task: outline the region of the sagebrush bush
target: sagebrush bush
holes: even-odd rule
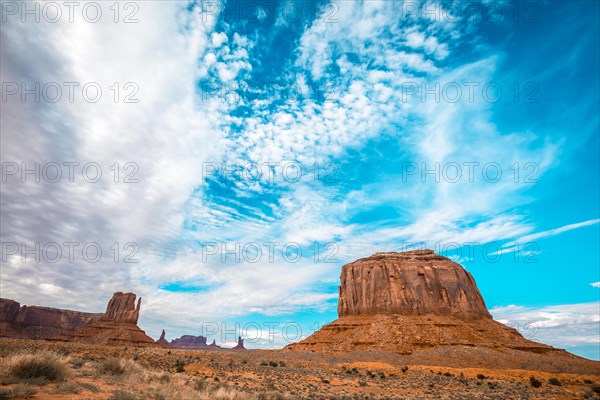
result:
[[[561,383],[559,379],[555,377],[552,377],[548,379],[549,384],[557,386],[561,386]]]
[[[24,353],[16,354],[10,357],[8,361],[8,371],[10,375],[16,378],[24,380],[37,379],[42,379],[50,381],[64,381],[68,375],[68,370],[66,362],[60,355],[50,351],[42,351],[36,353],[28,354]]]
[[[542,386],[542,382],[534,377],[535,376],[531,376],[529,380],[532,387],[537,388],[541,387]]]
[[[109,400],[137,400],[136,396],[133,394],[123,391],[119,390],[115,390]]]
[[[14,388],[10,390],[8,394],[8,398],[29,398],[34,397],[37,393],[37,389],[29,385],[25,384],[19,384],[14,387]]]
[[[125,369],[120,359],[114,358],[110,358],[105,360],[104,360],[97,364],[97,368],[96,369],[99,374],[106,375],[112,375],[117,376],[125,374]]]

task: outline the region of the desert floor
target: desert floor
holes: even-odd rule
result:
[[[68,399],[155,400],[219,399],[486,399],[600,399],[600,363],[577,358],[570,362],[548,362],[548,357],[492,350],[482,352],[464,348],[425,351],[405,356],[382,352],[357,352],[340,355],[329,355],[309,352],[249,350],[243,351],[219,350],[181,350],[157,348],[110,347],[71,343],[0,339],[0,398]],[[43,371],[50,379],[36,377],[36,368]],[[531,376],[542,384],[538,388],[532,385]],[[43,365],[28,366],[32,361]],[[52,368],[60,370],[53,377]]]

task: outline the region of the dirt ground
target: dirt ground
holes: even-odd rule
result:
[[[600,399],[600,363],[574,357],[569,363],[545,363],[543,356],[495,351],[457,348],[440,351],[428,350],[408,356],[382,352],[364,352],[338,355],[284,350],[269,351],[261,350],[232,351],[228,350],[180,350],[161,348],[135,348],[99,346],[71,343],[0,339],[0,398],[69,399],[109,399],[114,400],[179,399],[462,399]],[[11,357],[20,353],[34,354],[46,350],[58,353],[68,368],[68,377],[59,381],[17,379],[9,373]],[[117,360],[123,368],[116,373],[106,372],[102,367],[107,360]],[[530,381],[533,375],[542,385],[535,388]]]

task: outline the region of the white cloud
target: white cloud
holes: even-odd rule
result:
[[[527,338],[561,348],[569,350],[579,346],[592,346],[600,349],[600,339],[598,335],[600,328],[600,302],[536,307],[528,307],[512,305],[504,307],[496,307],[490,310],[495,319],[518,330]],[[600,358],[600,354],[589,354],[596,359]]]
[[[591,283],[590,285],[597,288],[600,288],[600,282],[594,282],[596,283]]]
[[[113,23],[108,3],[103,5],[106,18],[93,25],[80,19],[73,24],[64,19],[59,23],[21,23],[15,19],[2,24],[2,81],[26,82],[31,88],[37,80],[43,85],[48,82],[96,82],[104,92],[98,103],[87,103],[79,94],[71,104],[66,96],[56,103],[30,101],[25,103],[12,97],[3,107],[2,130],[2,161],[32,162],[96,162],[102,167],[103,179],[94,185],[80,178],[71,184],[66,178],[57,183],[10,180],[2,186],[2,242],[42,243],[57,242],[103,243],[105,255],[99,263],[88,263],[80,257],[74,262],[20,264],[13,259],[2,271],[2,295],[35,304],[53,305],[68,302],[71,308],[101,307],[111,292],[129,287],[129,269],[112,261],[108,248],[113,242],[136,242],[140,248],[138,256],[143,266],[154,261],[153,251],[166,247],[179,234],[184,215],[184,206],[195,186],[201,183],[201,164],[208,154],[221,152],[218,132],[212,129],[213,115],[201,111],[196,98],[195,87],[198,56],[208,47],[211,22],[202,23],[198,13],[183,14],[183,3],[139,3],[138,24]],[[133,162],[139,169],[136,175],[139,183],[122,183],[127,172],[123,169],[126,162]],[[124,87],[125,82],[134,82],[140,90],[134,96],[138,103],[123,103],[123,96],[133,92]],[[120,162],[120,182],[115,184],[110,167]],[[119,81],[121,99],[115,104],[111,86]],[[179,23],[184,23],[189,30],[181,30]]]

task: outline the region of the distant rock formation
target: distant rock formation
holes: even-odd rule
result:
[[[170,345],[175,348],[186,349],[203,349],[208,348],[207,338],[203,336],[184,335],[178,338],[171,340]]]
[[[103,315],[102,313],[90,313],[46,307],[21,305],[16,301],[8,299],[0,298],[0,336],[7,337],[41,340],[48,339],[71,333],[101,319]]]
[[[208,348],[222,349],[221,348],[221,347],[216,344],[216,340],[213,339],[213,341],[209,346],[208,344]]]
[[[518,349],[537,353],[558,352],[555,348],[525,339],[518,331],[493,320],[488,311],[472,276],[458,264],[429,250],[421,250],[399,253],[378,253],[343,266],[340,278],[338,313],[340,317],[304,340],[287,346],[290,350],[311,350],[327,352],[340,352],[375,349],[407,354],[419,349],[443,346],[475,346]]]
[[[166,333],[164,329],[163,329],[160,337],[156,342],[164,347],[172,347],[171,345],[165,338]]]
[[[239,335],[237,344],[236,346],[231,349],[233,350],[245,350],[244,344],[244,340]]]
[[[128,293],[116,292],[109,302],[106,311],[100,320],[89,325],[71,335],[67,335],[56,338],[60,340],[73,341],[107,345],[130,346],[138,347],[159,346],[155,341],[136,325],[139,315],[141,304],[141,297],[135,306],[136,295],[132,293]]]

